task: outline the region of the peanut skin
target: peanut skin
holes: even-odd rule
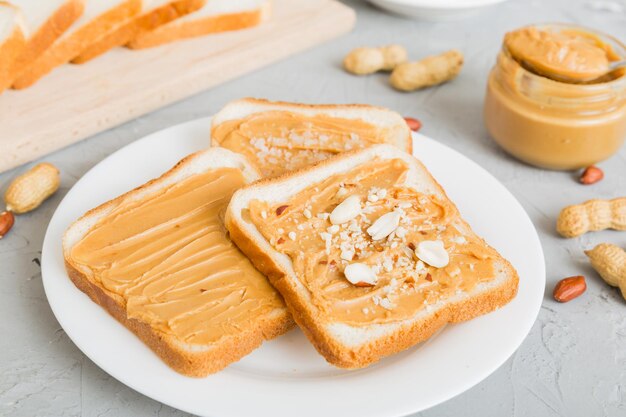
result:
[[[581,204],[569,206],[564,208],[559,215],[556,226],[558,233],[567,238],[576,237],[581,235],[589,231],[597,231],[607,229],[626,230],[626,197],[622,197],[611,200],[600,200],[596,199],[587,201]]]
[[[578,297],[584,293],[587,289],[585,278],[582,276],[573,276],[571,277],[565,278],[559,281],[555,287],[553,292],[553,296],[555,300],[559,302],[564,303],[568,302]]]
[[[343,65],[346,71],[356,75],[365,75],[374,73],[380,71],[388,71],[392,70],[401,63],[406,62],[407,58],[407,53],[404,47],[397,45],[391,45],[380,47],[363,47],[354,49],[344,58]]]
[[[36,208],[59,188],[60,182],[60,175],[59,171],[54,165],[47,163],[41,163],[36,165],[28,171],[14,179],[8,188],[5,194],[5,201],[7,210],[17,214],[26,213]]]
[[[393,87],[402,91],[411,91],[439,84],[454,79],[459,73],[463,65],[463,56],[460,51],[453,49],[442,54],[428,57],[420,61],[416,62],[403,63],[397,66],[393,71],[390,78],[390,82]]]
[[[15,219],[13,214],[9,211],[4,211],[0,213],[0,239],[1,239],[10,231],[14,224]]]
[[[591,185],[596,183],[600,181],[604,178],[604,174],[602,170],[595,166],[588,166],[583,172],[579,180],[581,184],[587,185]]]
[[[598,245],[591,250],[585,251],[585,254],[588,256],[593,267],[608,285],[620,288],[622,295],[626,300],[626,251],[615,245],[603,243]]]

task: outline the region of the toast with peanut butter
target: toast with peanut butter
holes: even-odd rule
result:
[[[312,105],[269,101],[260,99],[246,98],[231,102],[212,118],[211,140],[212,146],[220,146],[245,155],[249,160],[255,164],[264,176],[271,177],[318,162],[338,153],[384,143],[391,144],[410,153],[412,149],[411,133],[405,121],[399,114],[384,108],[361,104],[343,105]]]
[[[295,320],[316,348],[331,364],[346,368],[360,368],[426,340],[446,324],[465,321],[490,312],[508,303],[517,294],[518,276],[512,265],[473,231],[441,187],[422,164],[412,156],[390,145],[377,145],[362,150],[341,154],[312,166],[276,178],[260,180],[235,192],[226,212],[225,223],[233,240],[283,296]]]
[[[265,340],[271,339],[289,330],[293,323],[281,297],[263,276],[229,239],[221,217],[234,190],[259,177],[258,172],[241,156],[220,148],[212,148],[185,158],[164,175],[141,186],[88,212],[68,228],[62,241],[66,268],[70,278],[77,287],[133,332],[173,369],[185,375],[201,377],[219,370],[254,350]]]

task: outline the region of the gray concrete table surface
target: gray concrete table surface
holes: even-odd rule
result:
[[[38,210],[20,217],[13,231],[0,242],[0,416],[178,416],[187,415],[137,393],[106,374],[77,349],[54,318],[43,291],[39,261],[44,233],[52,214],[70,187],[89,169],[116,150],[154,131],[217,112],[227,101],[246,96],[317,103],[368,103],[392,108],[402,114],[419,118],[423,123],[423,133],[466,155],[487,169],[517,197],[536,226],[545,252],[547,271],[547,285],[543,305],[535,325],[517,352],[491,376],[462,395],[416,415],[422,417],[457,416],[565,416],[569,417],[626,416],[626,303],[615,289],[606,286],[588,264],[583,250],[605,241],[626,247],[626,233],[599,232],[568,240],[557,237],[553,227],[561,207],[592,198],[612,198],[626,192],[626,146],[611,159],[600,164],[607,177],[594,186],[578,185],[575,173],[546,171],[526,166],[509,157],[490,140],[482,122],[482,105],[487,76],[505,32],[528,23],[549,21],[570,22],[595,27],[626,41],[626,3],[617,1],[597,3],[570,0],[536,1],[510,0],[463,21],[439,23],[417,22],[384,13],[360,1],[347,2],[359,13],[354,32],[276,64],[100,134],[42,159],[56,164],[62,171],[62,188]],[[420,92],[403,94],[389,88],[385,74],[362,77],[349,76],[340,69],[342,56],[354,46],[402,43],[414,59],[455,47],[463,51],[467,60],[461,75],[453,82]],[[558,304],[550,298],[553,287],[560,278],[583,273],[588,279],[588,291],[580,298],[568,304]],[[0,189],[3,193],[11,179],[27,167],[22,167],[0,175]]]

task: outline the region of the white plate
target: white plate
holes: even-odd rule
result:
[[[466,323],[448,326],[424,344],[384,360],[374,366],[358,371],[341,370],[328,365],[297,329],[284,336],[265,344],[250,355],[219,373],[203,379],[187,378],[171,370],[137,338],[73,285],[65,273],[61,244],[62,234],[69,225],[86,211],[166,171],[184,156],[205,147],[208,143],[210,119],[205,118],[163,130],[130,144],[102,161],[80,179],[61,202],[49,225],[43,246],[42,269],[44,287],[53,312],[68,335],[81,350],[101,368],[126,385],[154,399],[187,412],[205,416],[321,416],[332,415],[368,417],[402,416],[434,406],[472,387],[498,368],[519,346],[529,331],[538,313],[544,292],[545,276],[543,253],[534,227],[519,203],[496,179],[466,157],[424,136],[415,135],[415,152],[443,186],[476,231],[513,263],[520,275],[519,293],[512,302],[498,311]]]
[[[373,4],[379,7],[395,13],[418,19],[436,21],[455,20],[464,18],[470,16],[485,7],[502,2],[507,0],[368,0]]]

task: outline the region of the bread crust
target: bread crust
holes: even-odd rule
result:
[[[170,26],[160,26],[153,30],[140,33],[131,40],[127,45],[130,49],[143,49],[157,46],[178,40],[196,37],[210,34],[243,29],[256,26],[268,18],[271,8],[269,2],[265,2],[258,9],[236,13],[218,15]]]
[[[251,104],[261,106],[273,106],[292,107],[297,109],[320,110],[332,111],[339,109],[370,110],[374,109],[387,112],[394,112],[387,108],[373,105],[352,103],[348,104],[311,104],[280,101],[273,101],[261,98],[246,97],[230,103],[227,106],[232,104],[243,103]],[[411,132],[407,126],[407,136],[405,139],[405,147],[401,148],[411,155],[413,149],[412,143],[413,144]],[[219,126],[220,121],[215,121],[219,114],[219,112],[214,118],[212,123],[217,123]]]
[[[24,50],[26,46],[26,41],[23,32],[19,26],[15,26],[13,31],[9,37],[0,46],[0,93],[10,86],[13,80],[15,73],[15,60]]]
[[[173,1],[146,14],[141,15],[104,36],[89,46],[79,55],[71,61],[75,64],[81,64],[89,61],[99,56],[116,47],[125,45],[133,39],[143,33],[148,32],[158,27],[199,9],[206,4],[206,0],[179,0]]]
[[[136,335],[168,365],[177,372],[192,377],[202,377],[220,370],[243,357],[261,345],[263,341],[272,339],[290,330],[295,325],[287,309],[272,316],[259,321],[258,325],[248,331],[221,340],[203,351],[190,351],[173,337],[153,328],[150,324],[138,319],[128,317],[124,300],[118,295],[110,292],[90,279],[80,268],[73,264],[69,255],[71,248],[66,244],[64,236],[63,249],[66,270],[69,277],[76,287],[87,295],[123,325]],[[68,231],[79,222],[102,211],[116,206],[123,200],[133,194],[141,191],[175,174],[202,151],[185,158],[164,174],[87,212],[69,227]]]
[[[169,366],[177,372],[192,377],[203,377],[221,370],[230,364],[242,358],[258,347],[266,340],[270,340],[285,333],[293,327],[293,323],[289,318],[287,312],[282,315],[267,321],[247,332],[228,338],[209,350],[201,352],[190,352],[182,347],[171,337],[155,329],[146,323],[127,316],[125,306],[100,287],[89,280],[86,275],[79,271],[66,259],[65,264],[68,275],[76,287],[86,294],[123,325],[135,334]]]
[[[12,83],[36,60],[54,43],[56,39],[62,35],[84,12],[84,0],[67,0],[54,14],[50,16],[46,22],[33,34],[27,40],[26,47],[16,60],[14,66],[14,71]]]
[[[517,272],[507,260],[501,257],[498,261],[502,263],[509,279],[497,286],[461,301],[448,304],[422,319],[402,326],[399,330],[361,345],[355,349],[347,347],[332,337],[324,327],[326,323],[316,320],[317,314],[308,302],[304,300],[292,283],[287,273],[272,257],[256,244],[255,240],[246,231],[243,225],[235,215],[231,204],[226,212],[225,223],[235,244],[250,258],[257,269],[267,276],[271,283],[282,295],[295,321],[320,354],[330,363],[338,367],[351,369],[362,368],[378,361],[382,358],[402,351],[428,339],[448,323],[463,322],[493,311],[510,302],[517,294],[519,279]],[[263,178],[245,186],[242,190],[258,188],[266,184],[279,182],[299,176],[329,164],[334,164],[358,154],[364,150],[357,150],[343,153],[296,171],[288,172],[275,178]],[[420,162],[416,160],[428,173],[435,186],[447,197],[444,190]],[[467,223],[460,219],[471,233],[475,235]]]
[[[56,44],[50,46],[20,74],[13,84],[13,88],[18,89],[23,89],[31,86],[44,76],[57,67],[68,62],[80,53],[85,48],[91,44],[100,37],[102,33],[106,33],[118,25],[139,13],[141,9],[141,0],[126,0],[117,6],[109,10],[84,26],[78,30],[66,39],[62,39]]]

